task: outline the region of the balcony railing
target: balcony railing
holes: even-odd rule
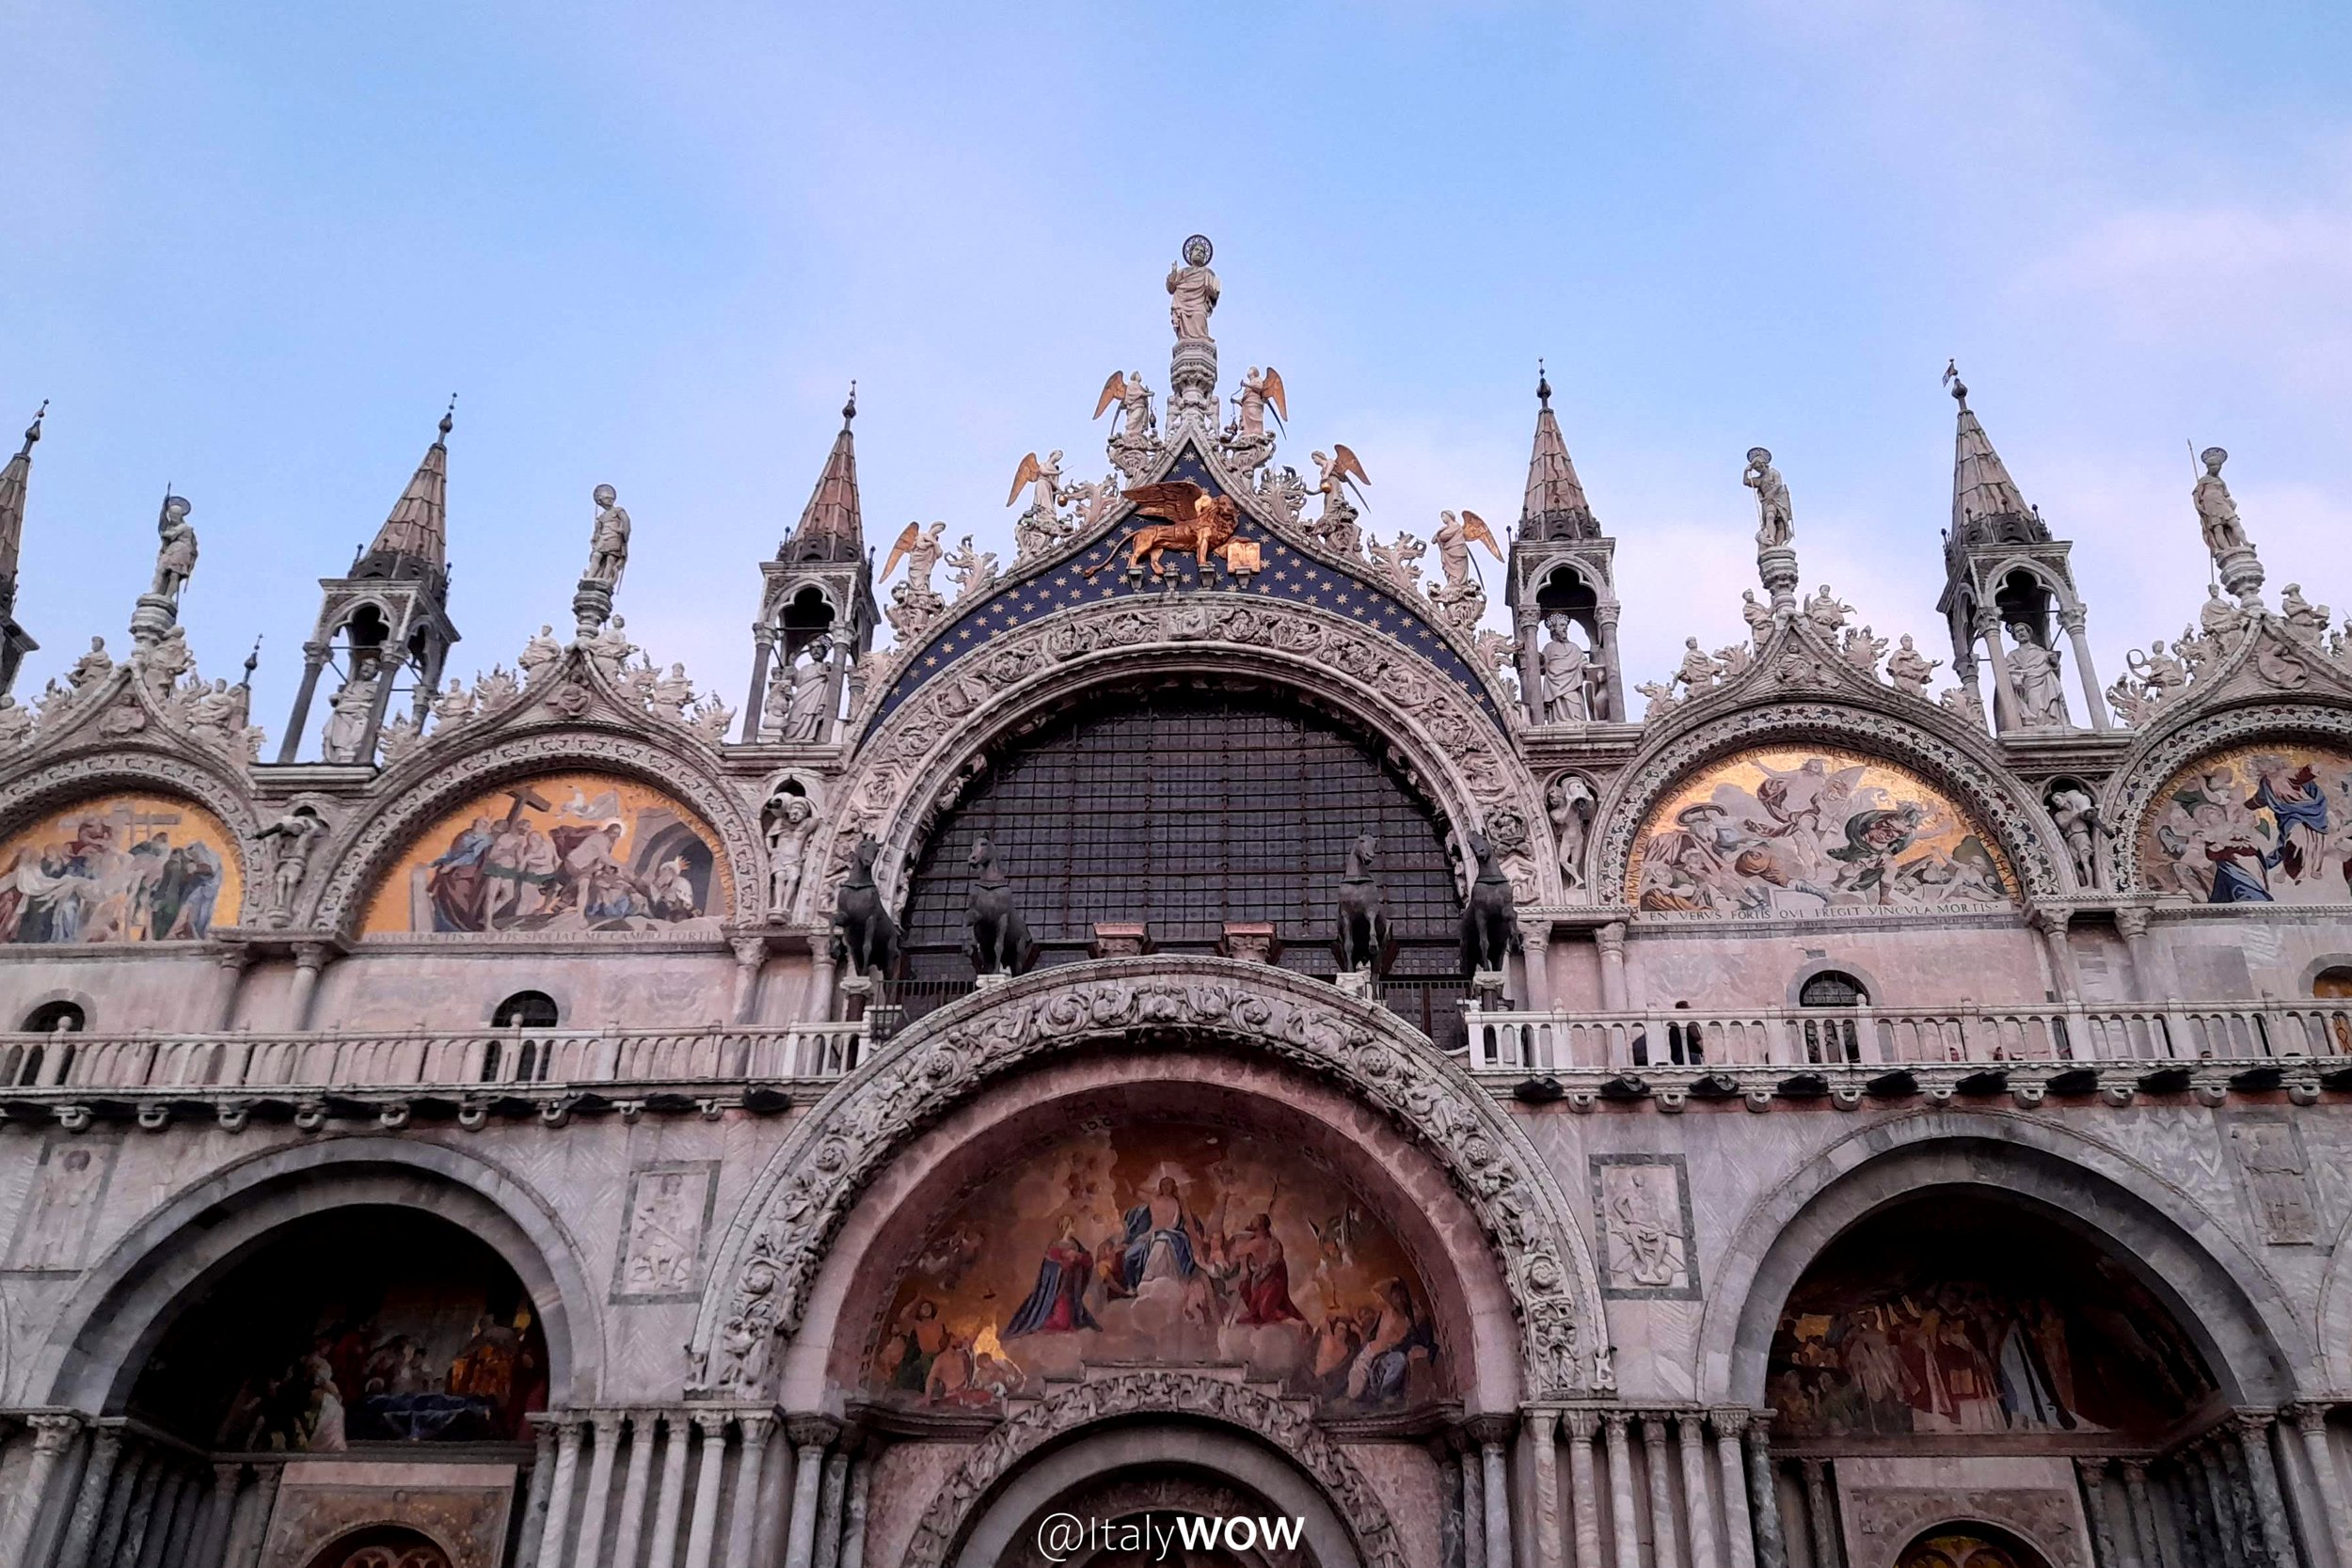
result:
[[[1735,1012],[1673,1010],[1641,1013],[1465,1011],[1469,1063],[1475,1070],[1632,1072],[1673,1069],[1884,1069],[1970,1064],[1994,1068],[2021,1063],[2095,1065],[2238,1063],[2352,1057],[2352,1001],[2206,1003],[1963,1007],[1947,1009],[1787,1008]]]

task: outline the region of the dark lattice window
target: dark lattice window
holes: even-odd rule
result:
[[[907,1005],[914,1015],[970,982],[962,952],[968,855],[977,837],[988,834],[1045,964],[1087,956],[1097,922],[1144,922],[1158,951],[1214,952],[1226,922],[1267,922],[1278,927],[1284,967],[1327,974],[1340,875],[1356,834],[1372,831],[1399,947],[1388,985],[1392,1005],[1425,1031],[1458,1036],[1458,893],[1438,818],[1369,745],[1327,718],[1273,695],[1166,689],[1129,693],[1066,717],[1003,755],[932,835],[916,866],[907,909]]]

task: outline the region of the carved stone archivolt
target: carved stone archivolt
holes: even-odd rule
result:
[[[1480,1219],[1519,1321],[1523,1385],[1531,1398],[1561,1398],[1585,1387],[1592,1356],[1579,1352],[1598,1313],[1594,1267],[1556,1181],[1511,1117],[1430,1043],[1383,1006],[1346,998],[1327,983],[1277,968],[1219,959],[1144,958],[1051,968],[975,995],[923,1018],[813,1110],[765,1168],[728,1236],[699,1319],[695,1345],[712,1392],[750,1398],[767,1387],[777,1342],[799,1330],[818,1270],[862,1190],[912,1138],[994,1077],[1084,1042],[1184,1036],[1237,1043],[1335,1082],[1383,1113],[1430,1150]]]
[[[911,861],[932,815],[954,797],[956,781],[994,738],[1042,705],[1087,685],[1149,673],[1254,673],[1313,692],[1396,748],[1449,817],[1457,836],[1484,827],[1503,851],[1502,865],[1521,904],[1558,900],[1560,874],[1546,835],[1543,796],[1507,735],[1497,729],[1462,687],[1395,641],[1327,611],[1250,595],[1218,594],[1121,596],[1056,612],[1004,636],[926,684],[872,735],[833,797],[835,806],[813,862],[826,870],[801,890],[801,918],[819,919],[862,837],[882,843],[883,887],[896,895],[895,868]]]
[[[1936,717],[1936,710],[1918,703],[1906,714],[1823,700],[1778,702],[1731,709],[1671,727],[1617,780],[1601,805],[1591,861],[1590,897],[1601,902],[1621,895],[1636,837],[1656,804],[1684,775],[1716,758],[1753,746],[1810,741],[1885,756],[1951,791],[1994,832],[2030,896],[2055,895],[2063,885],[2058,837],[2042,808],[1993,754],[1993,744]]]
[[[992,1431],[935,1493],[901,1560],[911,1568],[942,1568],[975,1507],[1036,1451],[1097,1423],[1157,1415],[1204,1418],[1245,1430],[1287,1455],[1319,1485],[1345,1524],[1365,1568],[1404,1568],[1406,1560],[1387,1511],[1371,1483],[1299,1404],[1272,1398],[1248,1386],[1193,1371],[1164,1368],[1086,1381],[1012,1415]]]
[[[2146,883],[2137,847],[2157,790],[2183,768],[2201,755],[2268,737],[2321,738],[2342,744],[2352,738],[2352,706],[2312,703],[2240,702],[2182,710],[2174,721],[2145,736],[2108,783],[2101,813],[2114,830],[2106,847],[2113,887],[2125,893],[2143,891]]]

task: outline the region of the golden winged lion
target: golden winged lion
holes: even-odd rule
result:
[[[1106,559],[1083,572],[1089,580],[1118,561],[1120,548],[1127,547],[1126,568],[1133,570],[1148,562],[1154,578],[1165,575],[1160,557],[1169,550],[1192,552],[1204,572],[1213,555],[1235,536],[1239,513],[1235,502],[1227,497],[1211,495],[1204,487],[1187,481],[1169,481],[1125,489],[1123,498],[1135,503],[1139,515],[1161,520],[1131,531],[1115,544]]]

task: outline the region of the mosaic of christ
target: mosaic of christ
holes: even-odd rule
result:
[[[1780,748],[1750,751],[1714,763],[1685,779],[1655,810],[1638,841],[1629,874],[1629,898],[1644,911],[1664,913],[1772,916],[2010,902],[2011,882],[2001,855],[1956,803],[1912,773],[1874,758],[1832,751]]]
[[[713,833],[685,807],[658,790],[621,777],[565,772],[489,789],[425,831],[379,885],[363,927],[367,933],[405,933],[645,931],[694,927],[712,929],[725,896]]]
[[[1081,1132],[1033,1150],[999,1173],[934,1227],[894,1295],[868,1366],[868,1388],[882,1399],[924,1408],[992,1410],[1051,1378],[1075,1376],[1088,1361],[1235,1366],[1337,1415],[1401,1411],[1445,1398],[1444,1364],[1426,1293],[1397,1240],[1340,1180],[1292,1147],[1223,1129],[1164,1123]]]
[[[125,794],[87,800],[49,816],[14,835],[0,851],[0,942],[80,943],[205,939],[215,924],[234,925],[242,891],[240,864],[227,829],[209,813],[183,800]]]
[[[2281,745],[2241,749],[2202,758],[2175,774],[2155,795],[2139,847],[2141,869],[2151,888],[2211,903],[2342,904],[2352,901],[2352,756],[2327,747]]]

